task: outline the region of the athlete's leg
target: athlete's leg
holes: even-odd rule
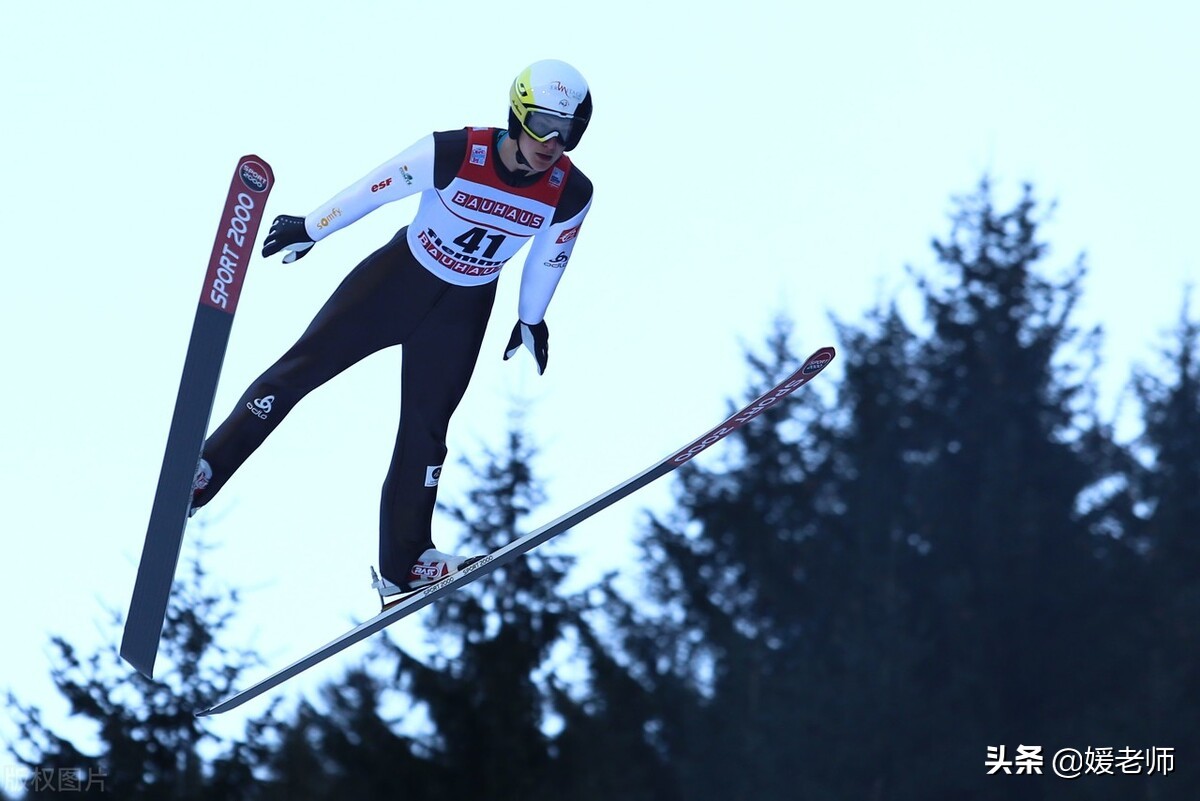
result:
[[[402,230],[392,241],[366,258],[349,274],[319,312],[301,337],[281,358],[251,384],[228,417],[206,441],[203,452],[214,473],[209,485],[196,496],[194,507],[207,504],[250,455],[266,440],[292,408],[308,393],[363,358],[383,348],[402,342],[436,299],[438,287],[422,283],[415,286],[406,262],[412,259]]]
[[[410,569],[424,550],[432,547],[431,528],[439,474],[447,453],[446,438],[449,421],[465,392],[477,360],[497,287],[495,282],[476,287],[452,287],[403,345],[401,416],[393,457],[383,490],[381,503],[380,570],[386,578],[403,587],[407,581]]]

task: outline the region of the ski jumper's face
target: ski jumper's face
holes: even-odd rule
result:
[[[550,168],[563,154],[564,148],[561,138],[556,136],[544,142],[539,142],[533,138],[525,131],[521,130],[519,135],[518,146],[528,162],[532,165],[535,171],[541,172]]]

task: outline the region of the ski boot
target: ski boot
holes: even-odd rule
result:
[[[191,518],[200,507],[195,505],[196,496],[206,488],[211,480],[213,475],[211,467],[205,459],[201,458],[198,464],[192,486],[189,502],[188,517]]]
[[[372,574],[372,586],[379,593],[382,611],[392,607],[416,591],[440,581],[452,573],[480,560],[482,556],[463,557],[451,555],[432,549],[427,549],[409,571],[407,587],[400,586],[377,574],[373,566],[371,570]]]

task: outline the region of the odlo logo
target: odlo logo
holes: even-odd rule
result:
[[[251,403],[247,403],[247,408],[254,414],[265,421],[272,410],[273,404],[275,399],[273,395],[268,395],[262,398],[256,399]]]
[[[442,471],[442,465],[431,466],[426,467],[425,482],[424,487],[436,487],[438,485]]]

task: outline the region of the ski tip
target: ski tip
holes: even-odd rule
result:
[[[255,154],[245,154],[239,161],[239,165],[249,162],[254,162],[263,166],[272,175],[270,176],[273,180],[273,172],[268,162],[261,157]]]
[[[814,376],[825,368],[836,357],[836,351],[834,347],[830,346],[825,346],[812,353],[798,371],[805,378]]]
[[[240,701],[234,704],[234,702],[239,696],[235,696],[207,708],[195,710],[193,713],[194,717],[199,718],[214,717],[240,705]]]
[[[254,155],[247,155],[240,158],[236,172],[235,183],[240,179],[241,184],[252,193],[265,196],[270,192],[275,180],[273,172],[269,164],[263,159]]]

